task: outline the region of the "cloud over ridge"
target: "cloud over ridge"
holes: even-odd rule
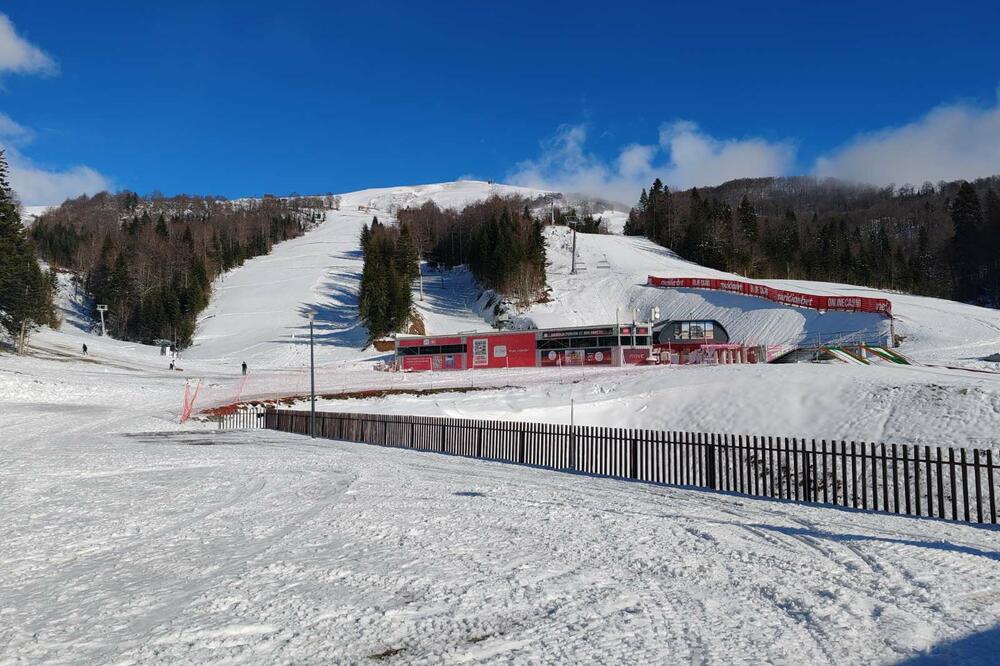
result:
[[[661,125],[656,144],[630,144],[623,147],[613,161],[607,161],[586,150],[587,125],[562,125],[553,137],[543,142],[538,157],[518,163],[507,177],[509,183],[570,192],[582,192],[625,203],[635,202],[640,191],[658,177],[671,188],[685,189],[693,186],[714,185],[739,177],[786,175],[795,161],[795,146],[789,142],[770,142],[761,138],[718,139],[701,130],[696,123],[685,119]]]
[[[966,103],[955,103],[938,106],[917,120],[900,126],[858,135],[844,146],[817,160],[814,171],[816,175],[842,178],[881,185],[931,182],[975,179],[1000,173],[1000,93],[992,106],[982,107]]]

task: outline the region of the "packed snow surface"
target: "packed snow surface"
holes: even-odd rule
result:
[[[220,432],[199,421],[178,424],[186,382],[202,407],[308,393],[308,310],[316,309],[317,383],[323,409],[427,414],[653,428],[991,447],[1000,447],[1000,361],[1000,312],[945,301],[877,292],[852,286],[776,280],[767,283],[808,292],[892,298],[903,352],[920,364],[909,367],[829,365],[533,370],[408,374],[372,371],[385,355],[366,346],[367,333],[357,320],[355,295],[361,268],[358,233],[374,214],[389,223],[398,207],[432,201],[451,208],[497,193],[543,194],[489,183],[462,182],[348,193],[319,227],[220,278],[194,341],[171,372],[158,349],[97,337],[85,300],[66,275],[60,278],[63,330],[39,332],[29,357],[0,356],[0,663],[354,663],[377,659],[395,662],[850,663],[992,663],[1000,646],[1000,538],[994,529],[655,486],[266,432]],[[586,271],[571,276],[568,231],[547,229],[550,301],[520,310],[517,320],[541,326],[606,323],[656,305],[666,318],[715,318],[748,341],[791,342],[861,330],[885,336],[885,321],[862,315],[826,315],[733,295],[646,288],[645,276],[720,276],[639,238],[579,235],[576,243]],[[432,334],[489,328],[489,315],[467,270],[427,272],[417,309]]]
[[[631,483],[444,456],[325,441],[265,431],[225,432],[177,424],[172,411],[178,379],[143,364],[136,350],[104,345],[92,361],[0,357],[0,393],[4,417],[0,432],[0,516],[0,663],[354,663],[383,658],[395,663],[483,662],[756,663],[887,663],[929,654],[945,662],[989,663],[1000,644],[996,627],[1000,616],[1000,542],[994,529]]]

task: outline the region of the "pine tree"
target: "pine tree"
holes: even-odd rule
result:
[[[360,246],[363,254],[367,253],[372,234],[370,229],[368,225],[364,224],[361,231],[360,236]]]
[[[18,352],[23,353],[30,332],[40,324],[56,324],[53,302],[54,279],[42,272],[20,218],[19,205],[9,183],[8,168],[4,151],[0,148],[0,332],[4,332],[14,340]]]
[[[158,218],[155,228],[156,233],[162,238],[166,238],[170,235],[167,226],[166,221],[162,213],[161,213]]]
[[[741,200],[738,209],[738,218],[740,231],[750,244],[756,242],[758,233],[757,216],[748,198],[745,194]]]
[[[112,327],[118,337],[123,336],[126,332],[131,314],[132,282],[126,253],[123,249],[118,254],[109,277],[106,297],[109,311],[108,315],[112,323]]]
[[[987,293],[994,307],[1000,307],[1000,198],[994,189],[989,189],[985,195],[984,205],[983,247],[985,255],[988,259],[986,269],[987,273],[986,282]]]
[[[388,310],[389,297],[386,270],[386,263],[382,250],[381,243],[374,240],[369,243],[369,250],[365,255],[359,290],[359,314],[369,333],[369,338],[373,340],[384,335],[387,331],[386,315]]]
[[[418,277],[420,268],[419,263],[419,256],[408,225],[403,224],[400,228],[399,236],[396,243],[395,261],[397,270],[407,283]]]
[[[951,217],[955,230],[953,245],[953,266],[958,286],[958,298],[965,300],[975,299],[980,283],[980,273],[979,266],[981,255],[982,228],[983,218],[979,197],[972,185],[963,181],[951,206]]]

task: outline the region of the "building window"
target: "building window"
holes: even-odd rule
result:
[[[674,323],[674,338],[680,340],[705,340],[714,339],[714,323],[711,321],[685,321]]]

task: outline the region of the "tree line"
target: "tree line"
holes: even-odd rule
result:
[[[54,296],[56,288],[56,277],[53,272],[41,270],[35,251],[21,220],[19,202],[9,183],[8,167],[4,150],[0,149],[0,336],[9,338],[18,352],[23,354],[30,334],[37,326],[46,325],[57,327],[59,323],[54,306]]]
[[[481,286],[512,297],[524,303],[529,303],[540,298],[545,287],[545,249],[542,220],[532,215],[530,200],[518,196],[504,197],[495,196],[486,200],[468,205],[460,211],[451,209],[443,210],[431,201],[419,207],[402,209],[397,214],[400,224],[409,228],[422,257],[433,263],[447,267],[467,265]]]
[[[107,304],[107,332],[115,338],[149,343],[158,340],[169,340],[188,345],[194,332],[197,314],[207,305],[215,277],[253,257],[269,253],[274,244],[300,235],[322,217],[322,208],[337,206],[333,197],[291,198],[268,197],[230,201],[217,197],[141,195],[126,191],[114,194],[106,192],[69,200],[38,218],[32,226],[30,235],[41,256],[53,265],[78,273],[95,304]]]
[[[397,211],[397,225],[384,225],[374,218],[371,224],[363,227],[360,240],[364,261],[359,293],[359,313],[371,340],[406,329],[411,313],[413,280],[419,277],[421,259],[442,267],[467,266],[482,287],[528,302],[540,296],[545,284],[545,254],[541,220],[532,217],[529,201],[523,198],[495,196],[487,200],[471,204],[461,210],[441,209],[433,202]]]
[[[793,278],[848,283],[1000,306],[1000,175],[974,181],[880,187],[809,177],[740,179],[715,187],[672,192],[658,179],[641,193],[638,204],[630,210],[624,233],[643,236],[697,263],[750,277]]]

